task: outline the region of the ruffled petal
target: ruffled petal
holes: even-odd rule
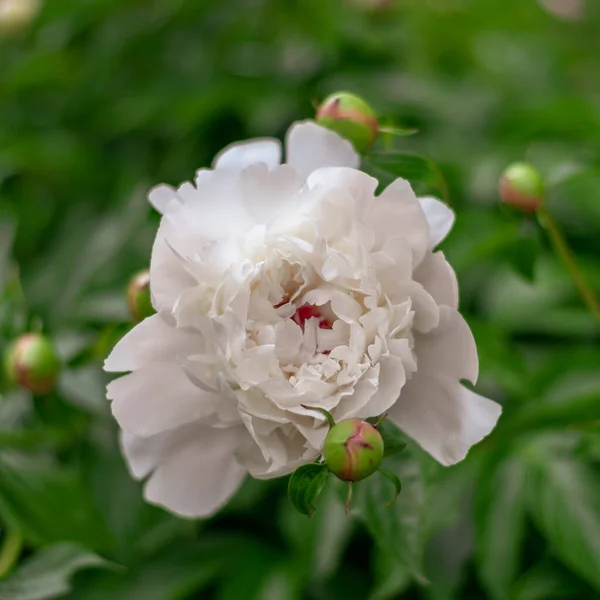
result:
[[[464,459],[470,447],[477,443],[492,431],[501,413],[500,405],[467,389],[454,379],[447,376],[427,377],[418,373],[404,386],[399,401],[389,410],[389,418],[402,429],[443,465],[451,465]]]
[[[216,169],[220,169],[224,168],[240,170],[257,163],[265,163],[270,169],[278,166],[281,162],[281,158],[282,152],[280,140],[269,138],[263,139],[254,139],[239,143],[233,143],[224,148],[215,158],[212,165]]]
[[[190,381],[181,367],[174,363],[156,363],[114,380],[107,387],[107,397],[112,400],[112,412],[122,429],[141,437],[148,437],[209,415],[213,413],[220,397],[198,388]]]
[[[332,131],[318,125],[312,121],[306,121],[293,124],[286,135],[286,162],[296,169],[301,178],[306,178],[314,171],[323,167],[350,167],[356,169],[360,163],[360,158],[354,149],[351,143]]]
[[[110,372],[123,372],[136,370],[152,363],[170,361],[177,362],[196,352],[199,344],[198,335],[199,334],[171,327],[161,315],[156,314],[144,320],[118,342],[104,363],[104,370]]]
[[[244,437],[244,432],[240,427],[219,429],[208,427],[201,427],[195,436],[184,443],[175,447],[163,457],[145,487],[144,494],[147,501],[161,506],[178,515],[189,518],[208,517],[221,508],[237,490],[245,477],[247,471],[235,460],[235,453]]]
[[[452,228],[455,218],[454,212],[444,203],[433,197],[422,197],[418,199],[421,205],[422,209],[426,216],[429,227],[430,247],[433,248],[444,240]]]
[[[437,252],[432,254],[427,255],[414,273],[415,280],[420,283],[435,301],[438,305],[446,305],[455,309],[458,307],[458,285],[456,275],[450,264],[446,260],[443,252]]]

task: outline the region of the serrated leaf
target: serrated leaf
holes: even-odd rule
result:
[[[78,542],[95,549],[105,549],[111,545],[111,536],[98,509],[76,475],[63,469],[54,463],[41,456],[30,456],[18,452],[6,451],[0,454],[0,517],[22,532],[23,536],[30,542],[44,544],[65,541]]]
[[[94,567],[107,567],[111,564],[101,557],[76,544],[62,543],[42,549],[24,562],[15,573],[10,576],[7,580],[0,582],[0,600],[48,600],[61,597],[71,590],[70,579],[77,571]]]
[[[476,487],[476,500],[475,509],[477,534],[476,541],[476,561],[480,578],[484,587],[492,600],[511,600],[511,589],[518,572],[519,561],[525,530],[525,515],[526,499],[525,495],[526,473],[525,464],[516,458],[512,457],[495,464],[490,464],[484,469]]]
[[[288,488],[288,495],[293,505],[300,513],[311,516],[316,509],[316,501],[326,484],[329,474],[329,470],[326,465],[313,464],[309,464],[298,468],[290,477]]]
[[[378,425],[378,429],[384,441],[384,456],[387,457],[398,453],[404,450],[407,445],[404,434],[400,430],[399,428],[387,419],[385,419]]]
[[[556,556],[591,585],[600,591],[600,483],[597,472],[585,463],[567,456],[553,455],[552,449],[543,444],[539,444],[527,454],[527,505],[531,516],[539,529],[547,539]]]

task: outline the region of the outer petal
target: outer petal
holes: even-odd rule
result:
[[[451,266],[446,260],[444,254],[440,251],[426,256],[414,273],[414,277],[434,299],[436,303],[448,306],[455,309],[458,307],[458,285],[455,273]]]
[[[471,446],[478,442],[491,432],[501,413],[500,405],[465,388],[454,379],[447,376],[428,377],[416,374],[404,387],[399,400],[389,411],[389,418],[413,438],[440,463],[447,466],[464,459]]]
[[[160,314],[156,314],[144,320],[118,342],[105,362],[104,370],[111,372],[123,372],[136,370],[151,363],[171,361],[176,363],[179,358],[183,359],[196,352],[200,343],[198,334],[175,328],[169,325]]]
[[[296,169],[302,178],[306,178],[314,171],[322,167],[345,167],[358,168],[361,159],[354,149],[351,143],[332,131],[322,127],[311,121],[304,121],[291,126],[286,137],[286,162]]]
[[[171,186],[165,184],[161,184],[151,189],[148,195],[149,202],[159,213],[163,214],[171,202],[182,202],[182,200],[177,193],[177,191]]]
[[[425,335],[415,334],[415,350],[417,357],[419,371],[424,374],[434,374],[439,373],[452,377],[456,380],[466,379],[475,384],[478,374],[478,357],[475,341],[468,325],[462,316],[456,310],[441,305],[439,326]]]
[[[450,231],[454,223],[455,215],[453,211],[444,203],[433,197],[420,197],[419,201],[428,221],[430,230],[430,247],[433,248],[443,241]]]
[[[160,505],[177,514],[189,518],[210,516],[226,503],[239,487],[247,473],[235,459],[235,453],[245,434],[240,427],[220,429],[208,427],[201,427],[195,436],[166,454],[148,481],[145,488],[145,498],[151,503]]]
[[[107,387],[107,397],[112,400],[112,412],[122,429],[141,437],[147,437],[177,427],[213,413],[214,409],[220,398],[195,386],[187,377],[183,369],[174,363],[156,363],[114,380]]]
[[[256,163],[265,163],[269,168],[273,168],[281,163],[281,156],[282,152],[280,140],[269,138],[255,139],[244,142],[230,144],[218,153],[213,162],[213,167],[216,169],[226,168],[239,170]]]

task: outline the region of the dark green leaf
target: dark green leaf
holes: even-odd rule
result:
[[[70,580],[75,572],[85,569],[111,566],[106,560],[77,544],[61,543],[40,550],[21,565],[7,580],[0,582],[0,600],[47,600],[64,596],[71,589]]]
[[[388,471],[382,468],[377,471],[388,480],[391,482],[394,487],[394,494],[391,500],[386,504],[386,508],[393,506],[402,490],[402,485],[401,481],[395,474]]]
[[[99,511],[87,491],[76,476],[43,457],[6,451],[0,454],[0,516],[21,531],[26,539],[34,543],[46,544],[61,541],[69,541],[78,542],[95,549],[105,549],[111,545],[111,537]]]
[[[405,437],[396,425],[395,425],[387,419],[384,419],[378,426],[378,430],[382,436],[384,443],[384,456],[389,457],[402,451],[406,448],[407,444]]]
[[[329,475],[329,471],[326,465],[312,464],[308,464],[299,468],[291,475],[288,487],[288,495],[293,505],[300,513],[311,516],[316,509],[316,501],[319,495],[322,491],[327,481]]]
[[[600,591],[600,481],[596,470],[570,456],[571,452],[559,453],[549,444],[540,442],[533,445],[527,455],[527,502],[529,511],[537,526],[547,539],[555,554],[568,566]]]
[[[497,463],[490,461],[484,468],[476,488],[477,565],[480,578],[484,587],[492,600],[512,600],[511,589],[518,572],[519,562],[525,531],[525,495],[526,471],[525,464],[517,458],[510,457]]]

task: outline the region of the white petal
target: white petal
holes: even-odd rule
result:
[[[429,247],[429,229],[426,217],[409,183],[402,179],[397,179],[386,188],[380,196],[374,198],[372,202],[365,204],[362,208],[362,221],[375,232],[376,245],[372,250],[378,250],[384,247],[387,241],[394,236],[401,235],[407,242],[412,251],[414,267],[420,263]]]
[[[430,247],[433,248],[443,241],[452,228],[455,218],[454,212],[444,203],[433,197],[422,197],[418,199],[425,214],[429,225],[430,233]]]
[[[441,376],[428,378],[418,374],[406,384],[397,403],[389,410],[389,418],[415,440],[428,452],[443,465],[450,465],[464,459],[470,447],[478,442],[491,432],[501,413],[501,405],[468,390],[451,377]]]
[[[358,204],[371,200],[374,195],[378,185],[378,180],[359,170],[353,168],[343,167],[323,167],[311,173],[307,181],[308,186],[311,188],[319,186],[327,188],[343,189],[353,196]]]
[[[301,177],[306,178],[314,171],[322,167],[350,167],[356,169],[360,163],[360,158],[354,149],[351,143],[332,131],[318,125],[312,121],[305,121],[293,124],[286,135],[286,162],[296,169]]]
[[[458,285],[455,272],[445,258],[443,252],[435,252],[437,253],[427,255],[414,274],[415,280],[420,283],[438,304],[445,305],[455,309],[458,307]]]
[[[163,214],[171,202],[181,202],[181,199],[178,195],[176,190],[171,186],[163,184],[155,187],[150,190],[148,197],[150,203],[159,213]]]
[[[406,381],[405,371],[401,359],[395,356],[383,356],[380,361],[380,371],[377,391],[361,411],[356,415],[361,418],[367,418],[380,415],[386,412],[397,400]]]
[[[153,245],[150,267],[150,286],[153,307],[158,311],[171,311],[177,299],[185,289],[194,286],[196,282],[190,273],[186,270],[184,262],[168,243],[166,236],[172,233],[170,224],[163,218]]]
[[[190,381],[181,367],[174,363],[156,363],[114,380],[107,387],[107,397],[112,400],[112,412],[122,429],[141,437],[147,437],[201,418],[214,412],[214,407],[219,401],[219,397],[198,388]]]
[[[279,140],[268,138],[263,139],[255,139],[244,142],[230,144],[220,152],[215,158],[213,165],[215,169],[220,169],[224,168],[240,170],[250,165],[258,163],[265,163],[270,169],[278,166],[281,162],[281,156],[282,152]]]
[[[440,373],[451,376],[455,379],[467,379],[474,384],[478,376],[478,357],[475,341],[468,325],[462,316],[455,310],[445,306],[440,306],[440,326],[424,335],[415,334],[415,351],[417,358],[419,372],[434,373]]]
[[[138,325],[118,342],[104,364],[104,370],[111,372],[122,372],[135,370],[154,362],[177,361],[183,359],[197,351],[199,343],[199,335],[170,326],[161,315],[157,314],[149,317]]]
[[[236,460],[234,455],[243,437],[242,430],[238,428],[217,429],[205,427],[191,440],[171,452],[162,460],[145,486],[145,498],[150,502],[164,507],[174,513],[184,517],[206,517],[211,515],[224,505],[240,486],[246,473]]]

